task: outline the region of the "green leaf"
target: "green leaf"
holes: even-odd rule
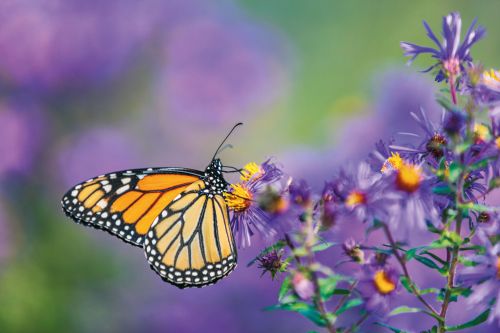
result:
[[[372,225],[371,225],[366,229],[365,234],[365,235],[369,235],[370,233],[383,227],[384,224],[385,223],[377,219],[374,219]]]
[[[312,251],[314,252],[318,252],[323,251],[331,247],[332,246],[338,244],[334,242],[324,242],[319,244],[318,244],[312,247]]]
[[[425,223],[426,221],[427,230],[433,233],[437,234],[441,234],[442,231],[434,226],[431,222],[432,221],[430,221],[426,219]]]
[[[457,287],[451,289],[451,297],[457,299],[459,295],[460,296],[467,297],[471,294],[472,291],[471,288]]]
[[[410,286],[412,286],[411,285],[407,277],[405,276],[401,276],[400,279],[400,281],[404,288],[411,294],[413,294],[413,292]]]
[[[292,277],[288,276],[283,280],[283,283],[282,283],[279,291],[278,300],[279,301],[281,302],[283,298],[291,288],[292,286],[291,282],[291,278]]]
[[[428,267],[432,269],[433,269],[437,270],[441,272],[441,267],[440,267],[432,260],[428,258],[418,255],[416,255],[415,257],[415,261],[416,260]]]
[[[447,184],[442,184],[444,185],[439,185],[432,188],[433,193],[440,195],[448,195],[454,192],[453,191]]]
[[[449,182],[453,183],[457,181],[461,174],[463,170],[463,166],[456,162],[452,162],[449,167],[449,173],[448,178]]]
[[[459,262],[463,265],[467,267],[473,267],[478,265],[478,263],[467,258],[462,256],[459,256],[458,259]]]
[[[381,326],[387,328],[393,332],[396,333],[407,333],[407,332],[396,328],[387,324],[378,322],[375,322],[376,325]]]
[[[467,322],[459,325],[446,327],[447,332],[448,331],[456,331],[461,330],[479,325],[484,322],[488,319],[490,313],[490,309],[487,309],[475,318],[470,321]]]
[[[390,312],[388,315],[391,316],[408,313],[414,313],[421,312],[425,311],[423,309],[405,306],[399,306]]]
[[[423,295],[431,293],[437,294],[441,291],[439,289],[435,288],[420,289],[415,286],[414,286],[417,290],[420,295]],[[404,288],[411,294],[413,294],[413,292],[410,286],[410,282],[408,280],[406,276],[401,276],[400,279],[400,281]]]
[[[321,315],[312,305],[302,302],[294,302],[290,303],[287,303],[274,305],[263,309],[267,311],[278,310],[284,310],[299,313],[313,322],[317,325],[323,327],[327,324],[325,320]]]
[[[436,261],[444,265],[448,263],[442,259],[438,256],[428,251],[423,251],[422,250],[421,255],[427,255],[434,259]]]
[[[339,275],[334,275],[326,278],[322,278],[318,280],[318,281],[321,297],[325,301],[329,299],[334,295],[336,290],[336,286],[338,282],[339,281],[343,280],[343,277]]]
[[[348,289],[336,289],[333,291],[333,295],[347,295],[351,293]]]
[[[346,311],[350,309],[358,306],[362,304],[363,304],[363,300],[359,298],[353,298],[355,299],[350,299],[345,302],[339,310],[337,310],[336,315],[339,315]]]
[[[247,267],[249,267],[255,263],[260,257],[269,253],[275,250],[279,250],[285,247],[286,246],[286,242],[283,240],[282,240],[277,241],[277,242],[261,251],[258,256],[257,256],[253,259],[247,264]]]
[[[418,247],[412,248],[406,251],[405,254],[406,260],[409,261],[413,259],[416,255],[418,250],[419,251],[428,248],[425,246],[420,246]]]

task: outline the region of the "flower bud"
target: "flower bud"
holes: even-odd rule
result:
[[[288,264],[284,261],[282,259],[283,254],[283,250],[278,251],[274,250],[262,256],[257,259],[259,263],[258,267],[262,270],[262,276],[268,271],[271,275],[272,279],[274,279],[277,273],[286,271]]]
[[[345,254],[348,256],[355,262],[362,264],[365,262],[364,252],[361,250],[360,246],[353,238],[349,238],[344,242],[343,247]]]
[[[308,279],[304,274],[300,272],[296,272],[293,276],[292,280],[292,284],[297,295],[303,300],[308,300],[312,298],[314,294],[314,285],[311,280]]]

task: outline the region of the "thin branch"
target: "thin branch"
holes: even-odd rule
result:
[[[389,229],[386,224],[383,224],[383,228],[386,235],[391,245],[394,254],[397,260],[400,264],[403,270],[404,276],[408,279],[410,288],[415,295],[424,306],[430,311],[437,316],[439,316],[438,312],[434,308],[434,307],[427,302],[422,296],[419,292],[410,276],[405,260],[398,251],[397,246],[391,233]]]

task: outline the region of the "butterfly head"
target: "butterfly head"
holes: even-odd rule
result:
[[[204,174],[204,178],[206,185],[214,191],[219,194],[225,191],[228,184],[223,176],[223,166],[219,158],[215,158],[206,168]]]

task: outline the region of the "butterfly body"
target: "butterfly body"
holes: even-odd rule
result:
[[[222,165],[219,159],[213,159],[204,172],[185,168],[154,168],[130,170],[112,173],[93,178],[72,188],[64,195],[62,202],[64,213],[78,223],[105,230],[131,244],[143,247],[148,261],[152,269],[160,275],[162,279],[181,288],[188,287],[200,287],[214,283],[231,272],[236,267],[237,253],[229,222],[228,209],[223,196],[228,184],[222,175]]]

